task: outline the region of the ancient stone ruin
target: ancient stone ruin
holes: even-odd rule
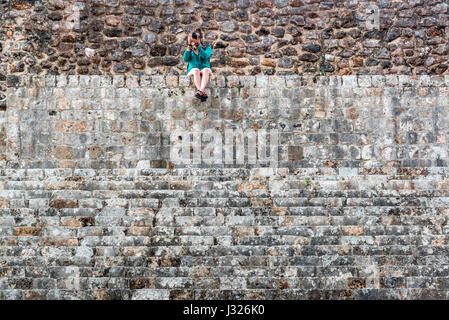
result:
[[[447,299],[449,290],[448,246],[449,188],[448,140],[449,136],[449,16],[447,0],[366,1],[268,0],[103,0],[63,1],[0,0],[0,299],[410,299]],[[192,80],[186,76],[187,65],[182,59],[188,32],[201,27],[207,43],[213,47],[211,64],[214,75],[207,87],[208,101],[197,101]]]

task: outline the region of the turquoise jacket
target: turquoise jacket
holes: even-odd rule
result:
[[[184,61],[189,63],[187,73],[185,74],[188,74],[192,68],[197,68],[201,70],[204,68],[211,68],[210,65],[210,60],[212,49],[209,45],[204,50],[202,46],[198,46],[198,54],[194,54],[193,50],[188,51],[187,48],[184,53],[183,58]]]

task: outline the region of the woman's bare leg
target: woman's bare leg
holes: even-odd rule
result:
[[[200,90],[201,84],[201,74],[199,69],[195,69],[193,72],[194,83],[198,90]]]
[[[204,91],[205,87],[206,88],[209,78],[210,72],[208,69],[204,69],[201,71],[202,77],[201,81],[201,85],[199,89],[199,90]]]

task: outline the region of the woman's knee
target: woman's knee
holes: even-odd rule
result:
[[[200,70],[197,68],[193,68],[192,71],[192,73],[196,75],[200,75]]]
[[[201,70],[201,74],[204,75],[208,75],[209,77],[211,73],[210,70],[206,69],[202,69],[204,70]]]

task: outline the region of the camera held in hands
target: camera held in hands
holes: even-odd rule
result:
[[[191,38],[192,36],[192,39],[198,40],[197,42],[193,42],[193,44],[195,47],[199,47],[201,43],[199,42],[201,38],[201,35],[195,32],[193,32]]]

